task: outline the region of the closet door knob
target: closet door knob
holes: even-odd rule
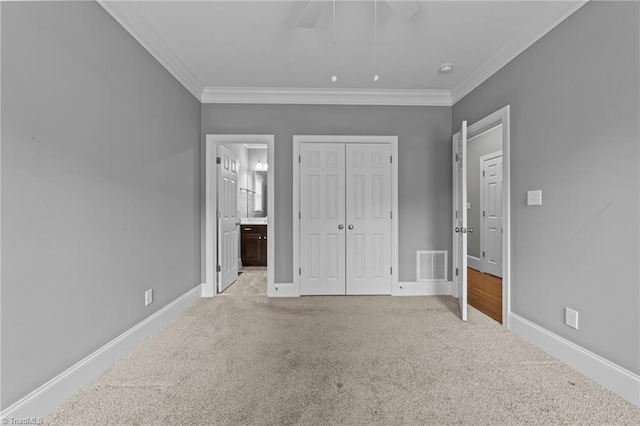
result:
[[[349,226],[348,224],[348,229],[351,230],[354,228],[352,224],[350,224]]]
[[[341,230],[345,227],[344,226],[343,224],[339,224],[338,227],[339,230]]]

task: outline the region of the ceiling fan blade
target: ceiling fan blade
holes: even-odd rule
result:
[[[298,25],[300,28],[311,29],[315,27],[322,12],[322,8],[319,0],[309,0],[309,1],[300,20]]]
[[[412,17],[418,10],[418,2],[415,0],[387,0],[387,3],[394,13],[406,20]]]

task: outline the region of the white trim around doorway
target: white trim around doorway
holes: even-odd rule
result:
[[[393,160],[391,164],[391,199],[393,215],[392,220],[392,235],[391,239],[392,251],[391,263],[392,267],[392,289],[398,286],[398,200],[398,136],[366,136],[310,135],[293,135],[293,171],[292,176],[293,192],[293,285],[287,292],[287,296],[300,296],[300,277],[298,273],[300,265],[300,228],[299,207],[300,184],[298,171],[299,167],[300,145],[302,143],[386,143],[391,145],[391,154]]]
[[[497,126],[502,124],[502,144],[503,166],[503,195],[502,199],[503,227],[504,230],[502,244],[503,251],[502,284],[502,308],[503,328],[510,329],[509,325],[511,310],[510,298],[511,270],[511,212],[510,208],[511,200],[510,181],[511,177],[510,164],[510,106],[507,105],[484,118],[472,124],[468,128],[468,137],[469,139]]]
[[[215,271],[217,255],[217,235],[216,216],[217,194],[217,179],[216,160],[219,144],[267,144],[267,162],[269,166],[267,173],[267,204],[269,209],[267,223],[267,292],[274,286],[275,270],[275,247],[274,243],[275,229],[275,217],[276,207],[275,202],[274,155],[274,135],[226,134],[207,134],[205,141],[205,230],[204,235],[205,245],[204,250],[205,278],[202,288],[202,297],[214,297],[216,293],[217,283],[220,275]]]

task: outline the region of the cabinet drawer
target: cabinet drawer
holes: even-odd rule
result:
[[[266,234],[266,225],[241,225],[241,233],[246,234]]]

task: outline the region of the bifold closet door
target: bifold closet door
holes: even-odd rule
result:
[[[358,144],[346,144],[346,294],[391,294],[391,179],[391,148],[389,144]]]
[[[300,233],[300,290],[302,295],[345,295],[345,144],[336,143],[302,143],[300,147]]]

